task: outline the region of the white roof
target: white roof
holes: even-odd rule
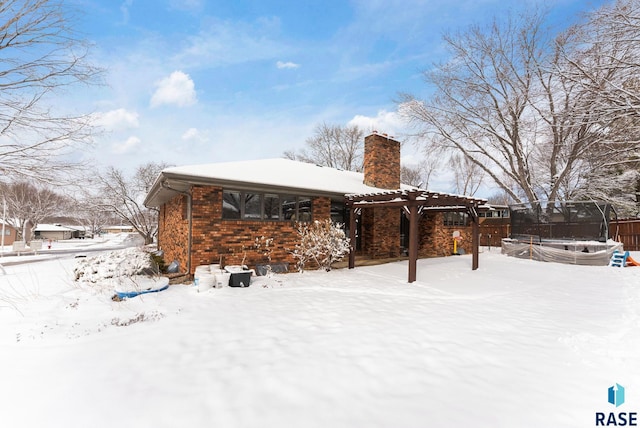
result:
[[[173,174],[216,181],[233,182],[258,185],[262,187],[268,186],[306,190],[325,193],[346,194],[362,194],[380,191],[379,188],[368,186],[363,183],[364,177],[363,173],[342,170],[281,158],[253,160],[242,161],[173,167],[165,169],[163,173]],[[403,186],[403,188],[410,188],[410,186]]]
[[[76,230],[63,226],[55,224],[38,224],[34,230],[35,231],[45,231],[49,232],[62,231],[72,231]]]

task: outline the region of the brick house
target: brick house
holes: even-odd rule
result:
[[[12,226],[4,222],[4,228],[3,226],[3,222],[4,221],[0,220],[0,234],[4,229],[4,237],[3,242],[5,246],[9,246],[13,244],[17,239],[18,235],[18,231]]]
[[[145,206],[159,208],[158,246],[164,253],[166,262],[177,260],[183,270],[193,274],[196,266],[209,263],[239,264],[243,261],[251,267],[266,262],[263,251],[256,247],[256,238],[274,238],[271,256],[273,262],[287,262],[292,270],[296,266],[290,251],[297,242],[296,222],[330,219],[349,225],[349,211],[345,207],[345,194],[369,194],[399,189],[410,190],[415,188],[400,184],[400,143],[384,135],[373,133],[365,138],[364,173],[345,171],[284,159],[272,159],[174,167],[163,170],[151,188],[145,200]],[[357,253],[369,258],[391,258],[406,254],[406,238],[408,226],[400,208],[376,208],[365,210],[356,226],[358,231],[356,245]],[[444,213],[421,217],[419,257],[451,255],[451,232],[458,229],[470,243],[469,230],[456,212],[448,222]]]

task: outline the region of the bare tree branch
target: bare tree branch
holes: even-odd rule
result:
[[[127,178],[123,172],[111,166],[105,173],[99,175],[98,179],[101,188],[102,196],[100,207],[109,211],[134,228],[145,240],[145,244],[152,243],[157,233],[158,221],[158,210],[154,208],[148,208],[144,206],[143,201],[153,183],[161,171],[170,165],[151,162],[140,166],[132,177]]]
[[[604,185],[607,180],[593,180],[597,174],[610,177],[620,175],[621,168],[612,165],[632,165],[629,159],[637,159],[640,151],[640,82],[638,78],[640,50],[640,4],[634,0],[621,0],[598,10],[582,25],[572,27],[555,37],[544,27],[546,14],[537,10],[495,22],[487,28],[474,26],[463,32],[446,35],[444,41],[451,54],[449,60],[424,73],[425,80],[435,89],[432,96],[424,101],[408,94],[401,97],[399,111],[413,124],[427,147],[437,147],[482,171],[515,202],[561,199],[601,197],[608,193],[594,184]],[[624,174],[627,183],[634,175]],[[458,189],[467,187],[464,183],[458,183]]]
[[[19,236],[24,240],[29,241],[32,236],[25,236],[26,225],[29,223],[34,228],[46,219],[52,217],[57,216],[65,212],[71,204],[69,199],[51,190],[43,185],[36,185],[23,181],[19,182],[5,183],[0,183],[0,194],[7,204],[7,215],[6,222],[19,231]]]
[[[327,166],[350,171],[362,171],[363,167],[363,147],[362,142],[364,135],[364,131],[355,125],[349,126],[329,125],[323,122],[315,128],[313,136],[306,140],[306,150],[301,150],[298,154],[294,151],[285,151],[284,157],[290,159]]]
[[[51,96],[79,84],[96,83],[101,71],[87,62],[88,45],[80,39],[72,29],[70,10],[61,0],[9,0],[0,2],[0,174],[18,179],[36,180],[47,183],[59,183],[72,172],[77,171],[81,166],[71,155],[75,149],[90,144],[93,130],[89,115],[54,111]]]

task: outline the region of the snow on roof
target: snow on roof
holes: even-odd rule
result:
[[[103,226],[102,229],[111,229],[132,230],[133,228],[133,226],[129,225],[110,225],[106,226]]]
[[[74,231],[77,229],[74,229],[60,225],[61,224],[38,224],[34,230],[35,231],[41,231],[39,232],[45,231],[49,232],[62,231]]]
[[[180,175],[186,177],[204,179],[215,181],[234,182],[257,185],[299,189],[327,193],[343,194],[352,193],[361,194],[381,191],[381,189],[363,184],[365,174],[356,172],[340,170],[328,167],[281,158],[254,160],[173,167],[165,169],[163,173]],[[404,189],[411,186],[403,186]]]

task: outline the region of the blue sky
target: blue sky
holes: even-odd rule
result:
[[[470,24],[487,22],[513,8],[542,3],[523,0],[390,0],[314,1],[258,0],[211,1],[201,0],[71,0],[80,9],[78,28],[93,45],[92,60],[106,69],[105,85],[67,94],[63,103],[94,112],[106,132],[98,136],[92,156],[99,166],[113,165],[129,171],[147,161],[162,161],[177,165],[278,157],[286,150],[299,150],[320,122],[343,125],[354,122],[368,131],[375,130],[401,136],[404,127],[395,113],[397,93],[406,92],[421,96],[429,92],[419,73],[443,57],[441,38],[443,31],[462,29]],[[576,20],[581,12],[603,4],[603,0],[549,0],[554,25],[562,26]],[[405,146],[402,151],[406,163],[416,156],[413,146]]]

